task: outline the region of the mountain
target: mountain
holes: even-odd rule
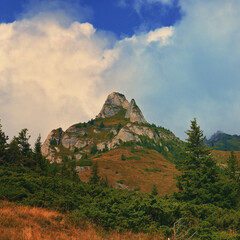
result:
[[[64,131],[60,127],[51,131],[42,146],[42,153],[51,163],[56,162],[60,164],[63,162],[75,162],[80,178],[84,181],[88,181],[91,170],[91,165],[98,161],[100,176],[108,178],[109,183],[115,187],[130,189],[139,189],[140,191],[149,192],[153,184],[157,184],[161,188],[159,192],[166,194],[176,190],[174,176],[178,173],[173,162],[178,157],[178,153],[181,149],[183,144],[171,131],[147,122],[142,112],[133,99],[129,102],[123,94],[116,92],[109,94],[100,112],[95,119],[92,119],[87,122],[74,124]]]
[[[232,151],[230,150],[236,151],[240,151],[240,136],[238,135],[233,135],[227,134],[223,132],[219,131],[218,131],[212,135],[207,141],[206,139],[206,144],[210,147],[216,150],[225,151]]]

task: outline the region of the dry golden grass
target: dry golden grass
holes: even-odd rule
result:
[[[130,147],[124,147],[101,154],[98,158],[90,159],[94,162],[98,162],[99,171],[99,175],[104,178],[107,176],[109,184],[114,186],[115,183],[120,180],[124,180],[124,184],[133,190],[136,188],[140,188],[140,192],[150,192],[154,184],[156,185],[158,189],[159,195],[171,194],[172,192],[177,191],[176,185],[176,181],[174,178],[178,173],[175,167],[175,165],[166,160],[163,156],[156,151],[152,150],[144,149],[144,151],[137,151],[132,153]],[[88,181],[90,174],[91,170],[79,174],[81,181]],[[122,153],[126,157],[125,161],[121,160]]]
[[[45,209],[38,208],[25,206],[20,206],[14,203],[10,203],[6,201],[0,201],[0,240],[38,240],[42,239],[47,240],[128,240],[132,239],[141,240],[159,240],[163,239],[160,235],[126,233],[122,234],[115,232],[106,233],[102,229],[98,228],[94,228],[88,224],[81,224],[80,226],[67,221],[67,216],[54,211],[49,211]]]
[[[229,151],[225,151],[213,150],[212,152],[213,156],[217,159],[218,163],[222,163],[223,164],[227,162],[225,161],[227,161],[229,157],[231,152]],[[240,151],[234,151],[235,154],[239,162],[240,162]]]

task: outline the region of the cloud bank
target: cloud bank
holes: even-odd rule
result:
[[[27,127],[34,139],[40,132],[44,138],[51,129],[61,127],[65,128],[79,121],[87,121],[98,113],[107,95],[113,91],[119,91],[125,93],[127,98],[134,97],[149,122],[153,122],[170,129],[178,136],[185,139],[184,131],[188,128],[190,120],[196,117],[205,133],[209,135],[218,130],[239,134],[240,105],[239,82],[240,70],[238,66],[240,58],[240,17],[237,10],[240,6],[240,2],[236,0],[226,1],[221,0],[196,2],[188,0],[180,2],[184,16],[180,23],[172,27],[158,29],[148,32],[139,32],[131,37],[119,40],[109,33],[96,29],[88,22],[73,22],[69,16],[62,12],[55,14],[43,13],[8,24],[0,24],[0,116],[5,131],[11,137],[19,132],[22,128]]]

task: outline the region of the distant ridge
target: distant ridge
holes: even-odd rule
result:
[[[236,151],[240,151],[240,136],[238,135],[233,135],[227,134],[221,131],[218,131],[212,135],[207,141],[206,139],[206,144],[210,147],[216,150],[227,151],[232,151],[230,150]]]

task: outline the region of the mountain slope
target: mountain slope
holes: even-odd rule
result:
[[[210,139],[206,140],[206,144],[210,147],[216,150],[227,151],[232,151],[230,150],[236,151],[240,151],[240,136],[238,135],[232,135],[224,133],[220,131],[219,131],[212,135]]]
[[[60,128],[51,131],[44,143],[42,147],[42,153],[51,163],[56,162],[61,164],[64,162],[70,162],[75,164],[81,178],[85,181],[89,179],[90,166],[96,162],[99,163],[100,176],[108,178],[109,183],[113,186],[132,190],[136,189],[143,192],[150,192],[153,184],[158,185],[160,194],[168,194],[175,190],[175,182],[173,179],[177,172],[174,166],[169,161],[173,162],[179,157],[178,153],[184,144],[170,131],[156,125],[147,123],[140,109],[132,98],[130,104],[123,94],[114,92],[109,95],[97,117],[86,123],[78,123],[71,126],[65,131]]]

